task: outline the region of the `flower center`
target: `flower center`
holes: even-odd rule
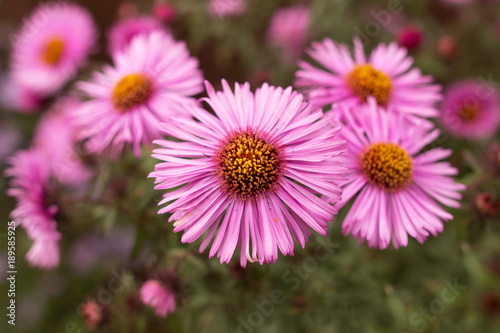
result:
[[[64,50],[64,41],[61,39],[56,37],[49,39],[49,40],[46,45],[43,54],[43,59],[46,63],[50,65],[54,65],[59,61]]]
[[[393,192],[405,187],[410,183],[412,177],[413,169],[412,161],[405,150],[398,145],[393,143],[378,143],[371,146],[362,157],[362,169],[369,181],[388,191]]]
[[[392,85],[391,80],[387,75],[380,71],[375,69],[369,64],[365,64],[361,65],[357,65],[346,77],[346,81],[348,86],[354,94],[355,94],[364,102],[366,102],[367,97],[372,96],[376,98],[378,105],[385,106],[389,102],[392,92]]]
[[[474,106],[471,106],[463,105],[459,112],[459,116],[462,120],[467,121],[473,120],[477,117],[479,112],[478,108]]]
[[[280,156],[280,151],[278,147],[262,138],[251,130],[234,133],[229,139],[224,142],[222,147],[216,155],[216,162],[219,168],[218,172],[224,182],[224,188],[232,194],[245,200],[249,197],[253,197],[270,190],[274,189],[277,184],[283,162]]]
[[[113,91],[112,100],[115,108],[120,111],[125,112],[130,110],[137,106],[145,104],[149,100],[155,89],[155,84],[152,78],[146,75],[138,73],[139,74],[131,74],[124,77],[117,83]]]

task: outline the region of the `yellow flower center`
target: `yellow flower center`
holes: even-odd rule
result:
[[[474,106],[469,106],[465,105],[460,109],[459,114],[459,116],[462,120],[467,121],[473,120],[477,117],[479,112],[478,108]]]
[[[50,39],[49,39],[45,47],[45,49],[43,53],[43,58],[44,62],[50,65],[55,65],[60,59],[64,50],[64,41],[59,38],[55,37]]]
[[[124,77],[117,83],[113,91],[112,100],[115,108],[120,111],[125,112],[130,110],[137,106],[145,104],[149,100],[155,89],[155,84],[152,78],[146,75],[138,73],[139,74],[131,74]]]
[[[355,94],[364,102],[366,102],[367,97],[372,96],[376,99],[378,105],[384,106],[388,104],[392,94],[392,83],[390,78],[382,72],[373,68],[370,64],[366,64],[362,65],[357,65],[346,77],[346,82],[351,91]]]
[[[277,183],[282,165],[278,147],[262,138],[257,134],[250,131],[244,131],[234,134],[227,140],[223,143],[222,147],[216,155],[216,162],[219,168],[218,172],[224,183],[223,187],[233,195],[245,200],[270,190],[274,189]]]
[[[411,159],[405,150],[398,145],[393,143],[378,143],[373,145],[363,154],[361,163],[363,171],[369,181],[388,191],[393,192],[405,187],[410,183],[413,172],[413,164]]]

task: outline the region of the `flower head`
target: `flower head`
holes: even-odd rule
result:
[[[80,101],[71,97],[64,97],[57,101],[51,110],[42,117],[36,129],[33,142],[35,147],[39,148],[50,162],[52,171],[55,178],[62,183],[71,184],[79,184],[83,183],[90,178],[91,174],[90,170],[84,165],[76,149],[76,129],[73,123],[72,114],[80,105]]]
[[[97,40],[97,32],[91,15],[83,8],[75,4],[60,2],[49,2],[41,5],[28,18],[13,42],[12,49],[12,61],[11,66],[13,79],[20,85],[34,92],[46,95],[52,94],[58,90],[75,75],[78,68],[83,65]]]
[[[6,169],[6,175],[12,177],[10,187],[7,191],[8,195],[15,198],[17,202],[16,207],[10,214],[11,218],[26,230],[29,237],[35,241],[26,257],[33,266],[45,268],[52,268],[57,266],[59,262],[59,243],[60,235],[57,229],[57,224],[54,219],[58,206],[48,201],[48,194],[51,189],[51,173],[50,162],[42,152],[36,149],[21,151],[9,159],[10,167]]]
[[[270,44],[282,49],[285,59],[295,62],[297,58],[299,58],[303,50],[306,41],[310,20],[310,11],[308,7],[304,6],[298,6],[294,7],[281,9],[276,12],[271,19],[268,31],[268,39]]]
[[[365,104],[370,96],[374,97],[378,105],[385,107],[392,107],[395,111],[414,116],[423,117],[437,116],[438,112],[433,105],[441,99],[439,86],[432,84],[432,76],[422,76],[419,69],[410,69],[413,59],[407,56],[407,50],[394,43],[387,45],[381,44],[373,51],[368,59],[366,58],[361,40],[357,37],[354,41],[354,60],[346,45],[334,43],[331,39],[326,39],[322,42],[313,43],[310,56],[325,69],[316,68],[304,61],[299,62],[300,69],[296,74],[296,86],[305,90],[311,103],[317,106],[323,106],[340,103],[346,108],[352,108],[356,106]]]
[[[161,23],[156,18],[145,16],[134,16],[136,17],[131,17],[118,22],[111,27],[108,33],[108,50],[110,54],[114,54],[117,52],[125,50],[133,39],[137,36],[143,34],[148,34],[155,31],[163,31],[165,30]]]
[[[285,89],[273,87],[265,84],[253,94],[248,84],[236,84],[234,93],[224,80],[223,91],[217,92],[207,83],[208,98],[203,99],[213,110],[216,116],[194,105],[188,110],[194,119],[173,119],[163,125],[163,130],[181,141],[175,142],[163,140],[154,141],[162,147],[153,151],[153,156],[163,162],[157,164],[150,176],[156,178],[156,189],[170,189],[183,185],[180,189],[165,194],[159,205],[168,204],[159,213],[172,213],[169,220],[174,222],[174,232],[184,231],[182,242],[192,242],[207,233],[199,251],[207,247],[216,233],[209,255],[220,257],[221,262],[229,262],[237,246],[241,246],[240,264],[245,267],[247,261],[265,263],[275,262],[278,257],[278,248],[284,255],[293,254],[294,239],[304,247],[312,229],[325,236],[327,230],[327,222],[332,220],[336,210],[315,195],[321,194],[334,202],[339,201],[341,192],[337,184],[341,180],[344,169],[336,164],[337,156],[346,151],[346,143],[335,139],[340,128],[332,128],[329,117],[324,117],[321,110],[313,110],[303,102],[303,96],[289,88]]]
[[[184,113],[183,104],[196,102],[190,97],[202,91],[202,75],[196,59],[190,56],[185,44],[174,40],[170,35],[162,32],[153,32],[146,35],[140,35],[133,39],[128,48],[122,52],[118,52],[113,55],[114,67],[105,66],[102,72],[96,73],[91,82],[79,82],[79,88],[91,98],[79,107],[75,115],[75,123],[79,130],[78,139],[87,140],[86,148],[90,152],[99,154],[106,151],[113,157],[118,156],[125,146],[132,146],[136,156],[140,156],[141,144],[150,144],[152,140],[161,138],[160,123],[166,121],[172,116]]]
[[[162,317],[166,317],[170,313],[175,312],[176,300],[175,293],[164,283],[159,280],[154,279],[150,279],[144,283],[140,290],[140,296],[143,303],[154,308],[157,315]]]
[[[352,206],[345,219],[342,227],[344,234],[351,234],[362,242],[366,240],[369,246],[384,249],[392,242],[395,247],[406,246],[408,242],[408,234],[423,243],[429,234],[436,235],[444,229],[442,221],[451,220],[452,216],[440,206],[458,207],[461,196],[458,191],[465,189],[463,185],[455,183],[451,176],[456,174],[457,170],[445,162],[439,161],[450,155],[452,151],[436,148],[420,154],[422,148],[436,139],[439,134],[438,130],[429,131],[427,127],[421,127],[409,122],[403,115],[378,111],[375,99],[370,99],[369,104],[357,113],[346,113],[345,126],[340,135],[348,141],[349,151],[342,159],[343,165],[348,166],[350,172],[344,185],[342,202],[335,207],[340,207],[357,195]]]
[[[478,81],[472,80],[467,80],[456,83],[448,88],[445,93],[445,97],[441,107],[442,111],[440,121],[443,127],[449,132],[458,137],[475,139],[480,138],[487,138],[493,135],[500,127],[500,102],[498,94],[495,88]]]

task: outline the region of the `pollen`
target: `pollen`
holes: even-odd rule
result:
[[[218,172],[223,182],[223,188],[233,195],[243,200],[255,197],[266,192],[274,189],[279,182],[280,175],[283,164],[279,147],[261,137],[260,135],[250,130],[235,133],[225,140],[221,148],[216,155],[216,162],[218,166]]]
[[[64,46],[64,41],[62,39],[55,37],[57,38],[53,38],[49,39],[47,43],[43,52],[43,61],[48,64],[50,65],[54,65],[58,63],[63,53],[65,45]]]
[[[371,146],[362,156],[362,169],[368,180],[374,184],[390,192],[394,192],[404,188],[411,182],[413,171],[413,164],[411,159],[408,155],[406,151],[397,144],[391,143],[378,143]]]
[[[474,120],[478,115],[479,111],[477,107],[476,106],[472,106],[464,105],[459,111],[459,116],[462,120],[467,121]]]
[[[124,77],[117,83],[113,91],[112,100],[114,107],[118,110],[124,112],[128,111],[140,105],[147,103],[155,89],[155,84],[152,78],[146,75],[138,73],[139,74],[131,74]]]
[[[386,106],[390,100],[392,93],[392,83],[390,78],[382,72],[374,68],[369,64],[364,64],[362,65],[357,65],[346,77],[346,82],[351,91],[356,94],[364,103],[369,96],[373,96],[376,100],[378,105]]]

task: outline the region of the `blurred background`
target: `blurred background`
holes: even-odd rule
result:
[[[125,154],[118,162],[98,165],[92,186],[105,188],[101,200],[63,201],[60,227],[63,234],[60,267],[50,272],[32,268],[23,259],[31,244],[23,229],[17,229],[16,327],[9,326],[5,314],[0,321],[0,332],[66,333],[89,332],[337,332],[500,332],[500,142],[498,134],[487,140],[471,141],[455,138],[444,131],[437,144],[455,151],[450,161],[461,171],[457,179],[468,186],[461,209],[450,211],[456,218],[445,225],[443,233],[421,245],[412,238],[407,248],[379,251],[360,246],[350,237],[342,237],[340,229],[344,211],[333,221],[328,239],[313,238],[304,251],[297,247],[295,257],[281,257],[275,265],[250,265],[245,269],[240,268],[237,260],[222,266],[217,259],[209,260],[207,253],[198,254],[199,242],[183,245],[164,217],[158,216],[156,205],[162,194],[153,191],[153,181],[146,178],[156,162],[145,152],[141,161]],[[159,1],[83,0],[78,2],[92,13],[100,30],[99,50],[91,58],[90,65],[79,73],[78,79],[88,78],[91,71],[110,61],[106,46],[106,32],[115,22],[137,15],[155,15],[180,40],[186,41],[191,54],[199,59],[206,79],[217,87],[223,77],[230,82],[249,82],[254,89],[264,82],[284,86],[292,85],[298,58],[309,59],[303,52],[310,43],[328,37],[351,46],[354,35],[361,37],[368,52],[380,43],[396,42],[408,48],[416,66],[445,88],[460,80],[474,79],[497,88],[500,83],[500,3],[494,0],[459,1],[431,0],[355,0],[259,0],[235,1],[181,0]],[[10,53],[9,35],[16,32],[39,1],[19,0],[0,0],[0,80],[1,84],[0,125],[0,219],[4,225],[0,230],[0,305],[3,314],[8,304],[6,238],[8,215],[16,204],[5,193],[9,181],[2,176],[7,157],[19,149],[29,147],[38,118],[57,97],[39,100],[30,112],[20,112],[16,92],[9,88],[7,76]],[[174,269],[180,281],[176,312],[163,319],[139,303],[137,292],[150,272],[159,268]],[[310,16],[303,43],[287,48],[286,40],[300,40],[299,32],[290,29],[282,44],[269,37],[270,21],[279,9],[304,5]],[[82,303],[95,299],[106,308],[106,321],[95,330],[81,314]],[[159,2],[170,9],[163,16],[153,10]],[[64,91],[74,89],[70,83]]]

